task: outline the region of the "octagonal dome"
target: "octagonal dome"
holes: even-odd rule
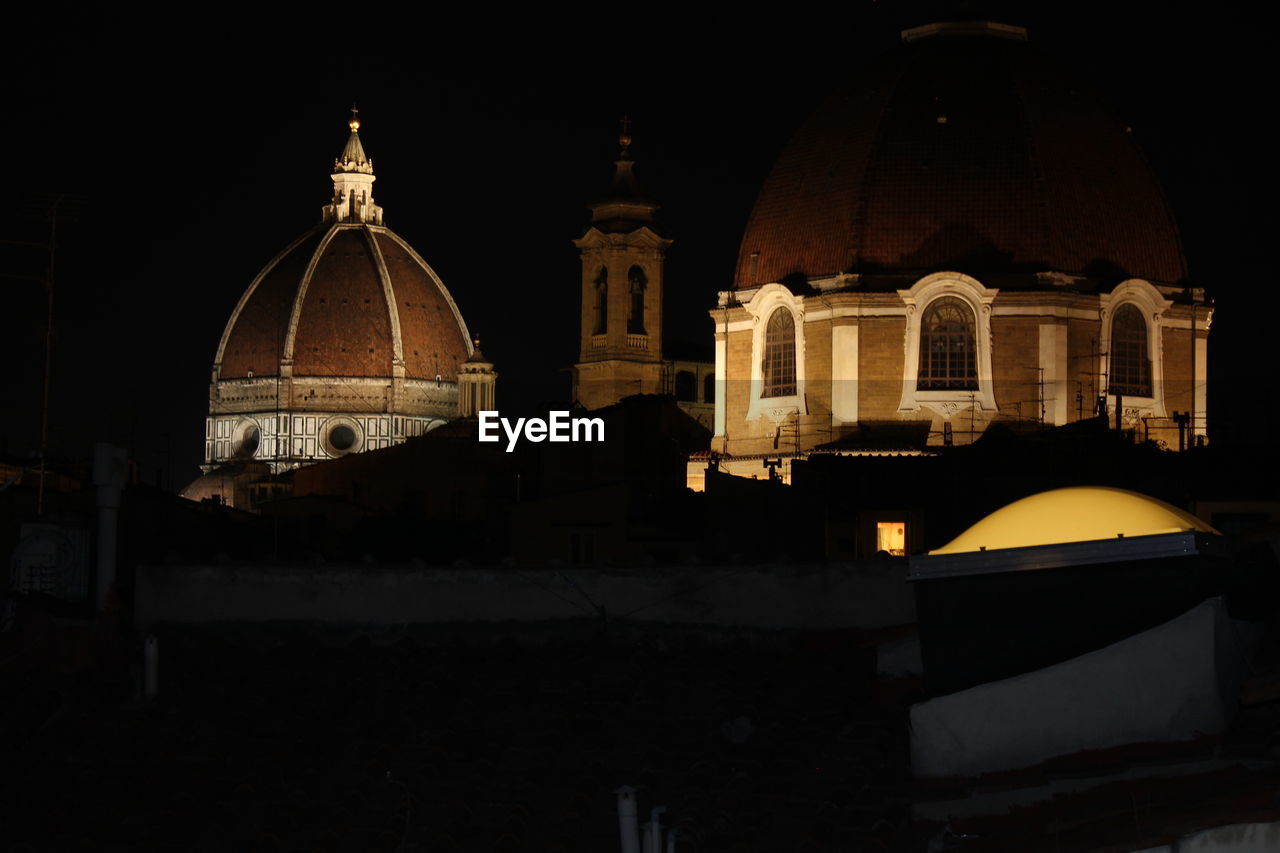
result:
[[[1083,91],[1026,43],[1026,31],[1005,25],[971,22],[933,25],[904,32],[904,47],[860,76],[853,86],[825,102],[800,128],[778,158],[757,199],[740,249],[735,286],[744,288],[797,276],[813,279],[839,274],[954,269],[977,273],[1057,272],[1097,279],[1143,278],[1156,283],[1176,283],[1187,275],[1180,239],[1168,204],[1128,129],[1099,100]]]
[[[295,377],[393,377],[456,382],[458,368],[471,354],[470,336],[459,310],[437,275],[407,243],[387,227],[366,222],[336,221],[312,229],[269,263],[244,293],[224,332],[215,365],[215,380],[279,375],[283,363]]]

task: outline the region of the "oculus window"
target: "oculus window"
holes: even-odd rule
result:
[[[255,425],[249,425],[242,430],[238,444],[235,450],[235,456],[242,458],[248,458],[255,455],[260,445],[260,433],[259,428]]]
[[[351,427],[344,424],[340,424],[332,429],[329,434],[329,443],[336,450],[341,452],[351,449],[356,440],[356,435],[354,431]]]

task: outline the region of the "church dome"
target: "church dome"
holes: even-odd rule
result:
[[[353,121],[351,138],[335,166],[333,203],[325,207],[325,220],[289,246],[262,270],[241,298],[225,329],[216,358],[214,379],[229,380],[282,375],[298,377],[383,377],[457,382],[458,367],[471,355],[470,335],[459,310],[441,280],[409,244],[382,224],[382,210],[372,201],[372,163],[364,153]]]
[[[358,134],[359,122],[353,110],[348,140],[331,173],[333,194],[319,225],[306,232],[266,265],[241,296],[220,339],[212,370],[203,467],[207,474],[228,466],[263,465],[272,477],[301,466],[364,451],[383,449],[422,435],[450,421],[493,407],[497,374],[490,362],[476,359],[469,331],[447,288],[418,253],[383,223],[383,210],[373,199],[374,171]],[[277,494],[276,481],[237,481],[232,504],[251,507]],[[197,483],[189,494],[202,494]]]
[[[1217,533],[1210,525],[1193,515],[1154,498],[1135,492],[1110,487],[1069,487],[1042,492],[1016,501],[990,514],[943,547],[930,551],[930,555],[951,554],[992,550],[1153,535],[1187,531]]]
[[[1175,284],[1188,273],[1171,209],[1128,130],[1098,99],[1085,93],[1027,44],[1025,31],[1017,27],[973,22],[931,25],[903,32],[904,45],[889,58],[863,73],[854,85],[824,103],[799,129],[776,162],[757,199],[740,250],[735,286],[743,288],[800,275],[810,279],[844,273],[907,272],[953,269],[977,274],[1057,272],[1111,281],[1134,277]]]
[[[458,368],[469,357],[468,330],[450,295],[433,271],[404,240],[387,228],[363,223],[333,222],[317,226],[271,261],[249,288],[228,324],[218,361],[221,380],[278,375],[281,359],[291,361],[293,376],[393,377],[397,360],[403,361],[404,377],[455,382]]]

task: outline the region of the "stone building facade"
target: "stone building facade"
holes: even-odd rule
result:
[[[1025,30],[993,23],[934,24],[904,32],[904,47],[820,108],[798,131],[766,179],[745,233],[733,289],[721,292],[715,309],[716,401],[713,447],[733,472],[756,474],[762,457],[804,454],[816,448],[855,450],[869,425],[911,426],[930,446],[971,442],[997,421],[1059,425],[1104,413],[1119,427],[1174,448],[1205,439],[1207,337],[1213,312],[1202,291],[1190,286],[1178,232],[1162,192],[1125,126],[1027,45]]]
[[[630,138],[624,131],[614,180],[604,198],[591,205],[591,222],[583,236],[573,243],[579,250],[582,267],[580,341],[579,358],[573,369],[573,399],[587,409],[599,409],[635,394],[658,394],[667,392],[662,350],[662,301],[665,252],[671,242],[660,234],[654,219],[657,206],[641,191],[633,172],[634,162],[629,154]]]

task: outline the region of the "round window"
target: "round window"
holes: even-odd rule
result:
[[[260,443],[260,432],[258,427],[254,425],[250,425],[242,431],[239,443],[236,450],[236,454],[241,457],[252,457],[256,452]]]
[[[329,443],[336,451],[347,451],[355,444],[356,438],[354,430],[349,426],[344,424],[340,424],[332,429],[329,434]]]

